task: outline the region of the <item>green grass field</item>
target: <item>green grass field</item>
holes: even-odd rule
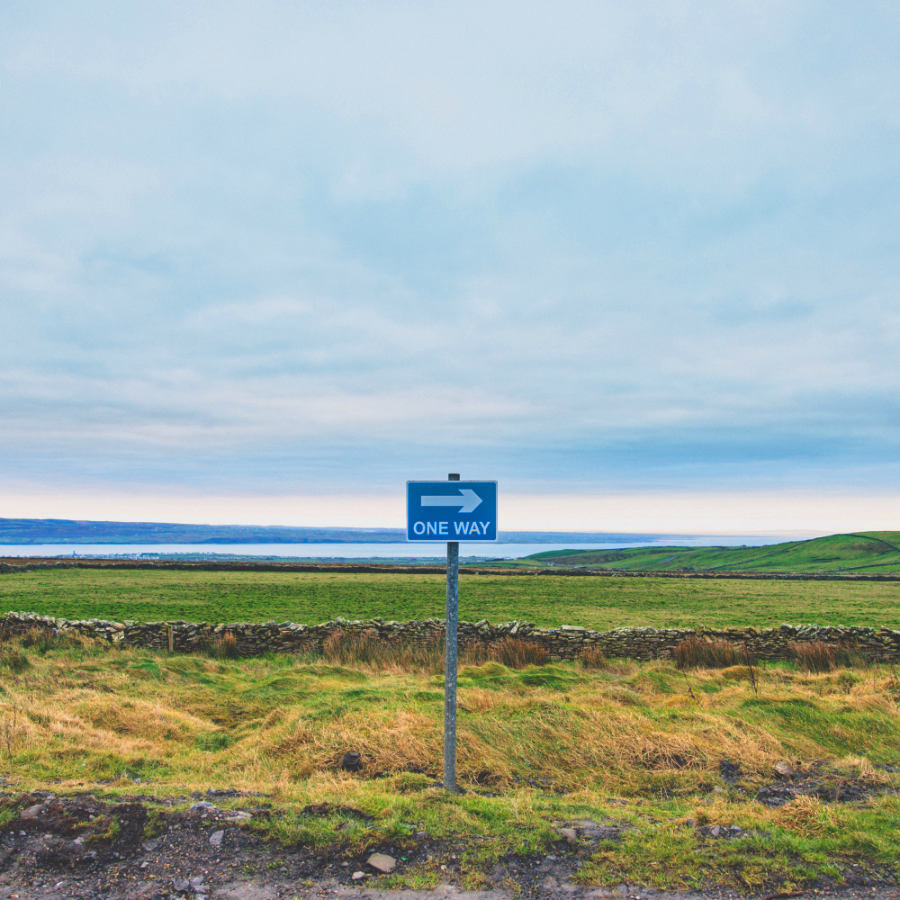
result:
[[[896,882],[898,861],[900,686],[893,668],[882,664],[809,675],[789,663],[680,671],[670,662],[601,661],[597,669],[569,662],[513,670],[495,662],[461,666],[459,681],[459,777],[467,793],[454,797],[436,785],[442,756],[443,686],[439,656],[426,665],[389,657],[379,663],[281,655],[245,660],[106,647],[75,637],[0,642],[0,773],[7,793],[0,800],[0,825],[18,815],[14,791],[91,792],[121,798],[140,791],[188,805],[190,792],[215,789],[263,792],[273,815],[252,825],[283,844],[352,855],[385,845],[414,848],[418,829],[455,856],[457,876],[467,888],[488,887],[493,866],[512,855],[560,853],[560,825],[590,821],[612,826],[621,837],[579,847],[578,880],[587,885],[629,883],[671,888],[726,885],[787,890],[865,870]],[[25,610],[71,618],[215,621],[324,621],[335,617],[405,619],[443,616],[444,582],[442,575],[382,573],[53,569],[0,575],[0,610]],[[736,580],[539,575],[463,574],[459,607],[462,619],[530,620],[542,625],[771,626],[785,621],[900,626],[900,582]],[[789,759],[805,791],[776,809],[757,800],[757,792],[778,783],[775,764]],[[436,863],[410,864],[383,886],[430,887],[447,878]],[[365,766],[357,775],[340,771],[338,762],[346,750],[359,751]],[[741,828],[741,837],[713,841],[704,828]],[[332,805],[327,817],[303,814],[309,804]],[[724,778],[725,764],[740,771],[738,782]],[[850,785],[857,800],[835,802]]]
[[[738,572],[879,574],[900,573],[900,532],[870,532],[854,534],[835,535],[804,541],[790,542],[760,547],[646,547],[629,549],[561,551],[542,553],[517,561],[517,565],[587,566],[591,568],[630,571]]]
[[[444,578],[440,575],[352,573],[58,569],[0,575],[0,613],[15,610],[63,617],[145,621],[178,620],[217,622],[292,621],[311,624],[336,618],[409,620],[444,616]],[[495,623],[519,619],[550,627],[571,623],[601,630],[625,626],[683,627],[776,626],[784,622],[900,627],[900,582],[723,580],[462,574],[460,592],[460,618],[473,621],[485,618]]]
[[[900,860],[898,746],[900,684],[887,665],[810,675],[787,665],[764,665],[753,682],[746,667],[680,672],[669,662],[612,662],[597,670],[566,662],[514,671],[495,662],[461,668],[459,682],[459,775],[467,793],[454,797],[436,786],[442,754],[442,677],[432,672],[285,656],[229,660],[53,642],[4,646],[0,661],[0,769],[7,791],[45,788],[60,793],[91,791],[114,797],[140,793],[192,803],[188,792],[213,788],[264,792],[273,814],[256,825],[284,844],[326,849],[337,857],[384,845],[414,848],[417,828],[459,855],[459,876],[466,887],[489,887],[491,866],[509,854],[560,853],[557,825],[588,820],[614,826],[622,836],[581,848],[581,882],[614,885],[620,882],[682,888],[705,884],[789,890],[823,877],[840,881],[855,865],[895,873]],[[759,789],[778,781],[774,766],[789,759],[809,791],[774,809],[755,798]],[[436,862],[400,868],[394,886],[429,887],[444,879]],[[339,759],[350,748],[360,753],[364,767],[357,775],[339,771]],[[739,838],[709,841],[702,828],[742,828]],[[308,804],[331,804],[334,813],[320,818],[303,813]],[[0,825],[16,814],[0,797]],[[856,799],[837,801],[850,784]],[[724,779],[723,761],[740,774]]]

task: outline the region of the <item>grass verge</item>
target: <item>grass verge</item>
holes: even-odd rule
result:
[[[388,846],[411,859],[423,841],[437,849],[401,870],[392,883],[425,886],[442,877],[439,865],[452,854],[462,883],[477,887],[507,857],[564,852],[574,854],[576,878],[588,884],[640,883],[660,887],[696,887],[706,883],[791,887],[819,878],[838,879],[853,864],[895,872],[898,865],[900,682],[884,665],[808,673],[789,664],[762,666],[751,683],[743,667],[680,670],[668,662],[557,663],[513,669],[495,661],[462,667],[459,678],[459,774],[467,793],[452,797],[436,785],[441,758],[442,678],[426,670],[406,670],[388,660],[340,663],[283,656],[241,660],[99,648],[98,646],[4,645],[27,658],[27,666],[0,664],[0,772],[12,788],[185,798],[193,791],[232,790],[264,795],[272,813],[252,824],[274,840],[341,853]],[[340,762],[349,750],[361,755],[360,772],[342,772]],[[561,828],[573,828],[574,842],[564,837]]]

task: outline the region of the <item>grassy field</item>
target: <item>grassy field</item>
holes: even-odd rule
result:
[[[854,534],[835,535],[804,541],[790,542],[760,547],[649,547],[628,549],[561,551],[542,553],[517,561],[517,565],[539,564],[565,566],[586,566],[591,568],[630,571],[749,572],[786,573],[818,573],[871,574],[900,573],[900,532],[870,532]]]
[[[132,619],[142,621],[177,620],[220,622],[293,621],[311,624],[340,617],[408,620],[444,616],[444,578],[440,575],[402,575],[363,573],[257,572],[195,572],[152,570],[94,570],[62,569],[0,575],[0,613],[14,609],[70,618]],[[900,582],[715,580],[481,575],[462,575],[460,591],[460,615],[463,620],[502,622],[519,619],[545,626],[572,624],[599,629],[632,626],[681,627],[776,626],[782,623],[850,624],[900,628]]]
[[[15,789],[89,790],[113,795],[139,792],[191,802],[187,792],[214,788],[264,792],[276,813],[259,827],[283,843],[343,849],[405,844],[417,829],[458,849],[463,880],[470,887],[484,886],[491,862],[509,853],[552,852],[561,839],[555,827],[588,819],[618,829],[619,835],[584,849],[581,881],[683,887],[707,882],[790,888],[821,876],[838,880],[852,863],[888,870],[900,861],[898,766],[900,762],[900,682],[886,666],[809,675],[785,665],[764,667],[755,686],[746,668],[681,672],[668,663],[612,663],[590,671],[568,663],[512,670],[493,662],[460,670],[459,772],[467,793],[453,797],[434,785],[441,759],[442,677],[434,672],[335,664],[291,656],[235,661],[83,646],[23,648],[7,644],[0,655],[0,773]],[[819,796],[799,796],[777,809],[762,804],[755,793],[775,780],[774,765],[789,759],[800,782],[820,786]],[[441,873],[425,866],[400,873],[398,883],[423,887],[440,881]],[[362,772],[339,772],[338,762],[348,749],[362,754]],[[733,840],[710,840],[709,827],[741,828]],[[306,804],[335,804],[332,815],[303,815]],[[833,802],[848,784],[857,789],[852,802]]]
[[[577,879],[589,885],[629,883],[674,888],[716,884],[786,890],[863,871],[900,879],[900,681],[892,667],[844,668],[818,675],[798,671],[791,663],[680,671],[670,662],[598,661],[598,669],[567,662],[513,670],[495,662],[462,666],[459,681],[459,774],[466,792],[456,797],[441,789],[443,682],[437,657],[418,666],[389,655],[379,665],[296,656],[232,659],[101,647],[88,641],[44,638],[0,643],[0,785],[0,828],[18,815],[14,792],[44,788],[63,794],[87,791],[110,799],[140,794],[189,806],[192,792],[213,789],[262,793],[273,814],[247,824],[275,842],[345,857],[388,845],[410,858],[425,833],[436,855],[403,866],[384,886],[428,887],[447,879],[437,864],[452,861],[454,878],[471,888],[490,886],[492,867],[516,854],[577,859]],[[0,610],[27,610],[72,618],[216,621],[323,621],[334,617],[404,619],[443,616],[444,578],[427,574],[57,569],[0,575]],[[771,626],[785,621],[900,626],[900,582],[711,580],[465,574],[461,584],[460,611],[462,619],[531,620],[542,625]],[[563,842],[558,828],[582,829],[585,821],[605,830],[603,838]],[[338,761],[351,749],[363,758],[362,772],[342,772]],[[778,807],[759,799],[787,784],[797,791]],[[794,770],[787,783],[775,773],[786,760]]]

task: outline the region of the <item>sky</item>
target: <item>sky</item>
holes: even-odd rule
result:
[[[315,525],[399,526],[407,479],[444,479],[448,472],[499,481],[501,528],[807,533],[900,528],[900,7],[890,2],[476,2],[120,3],[5,1],[0,12],[0,516]]]

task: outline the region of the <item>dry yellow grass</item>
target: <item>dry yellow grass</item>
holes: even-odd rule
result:
[[[441,757],[442,694],[440,676],[306,663],[291,659],[229,661],[108,651],[99,655],[36,656],[26,671],[6,674],[0,699],[0,764],[37,779],[49,771],[48,757],[63,761],[55,776],[76,785],[128,771],[162,784],[193,782],[215,770],[217,783],[241,782],[265,790],[285,777],[301,780],[334,769],[344,752],[352,748],[363,756],[365,775],[438,771]],[[570,663],[513,671],[496,663],[462,668],[460,676],[459,766],[461,779],[506,784],[535,778],[569,789],[602,783],[612,792],[637,792],[663,775],[678,790],[714,774],[723,757],[762,777],[781,758],[815,759],[890,754],[888,732],[900,733],[900,720],[886,669],[842,679],[841,673],[807,674],[779,669],[766,670],[758,695],[732,672],[698,671],[687,677],[668,664],[620,664],[602,671],[584,670]]]
[[[737,825],[767,840],[747,840],[738,863],[722,843],[722,877],[741,865],[745,884],[805,877],[827,858],[867,858],[891,866],[900,850],[894,825],[900,810],[894,790],[900,779],[883,767],[900,764],[900,716],[895,678],[887,667],[811,674],[784,667],[763,667],[757,687],[733,669],[679,671],[670,663],[607,662],[599,670],[572,663],[512,669],[494,662],[462,667],[459,682],[459,777],[470,793],[455,798],[433,786],[442,766],[443,678],[423,667],[404,672],[393,659],[341,665],[284,657],[232,660],[77,647],[25,651],[28,663],[18,670],[0,669],[0,773],[20,789],[135,791],[177,796],[214,787],[266,793],[284,814],[270,826],[280,839],[321,842],[371,839],[372,833],[400,840],[410,822],[424,821],[431,834],[473,841],[478,854],[547,848],[556,837],[551,822],[588,818],[627,824],[620,845],[599,849],[585,868],[585,879],[614,882],[627,878],[677,886],[694,884],[699,858],[709,873],[720,864],[716,849],[697,839],[691,823]],[[855,806],[838,806],[808,797],[798,797],[780,809],[769,809],[751,799],[757,786],[773,782],[775,762],[787,759],[813,778],[817,760],[830,772],[876,790]],[[321,801],[365,809],[372,822],[311,824],[295,811]],[[719,772],[723,760],[740,768],[742,791],[733,790]],[[361,773],[340,772],[339,759],[350,749],[362,755]]]

